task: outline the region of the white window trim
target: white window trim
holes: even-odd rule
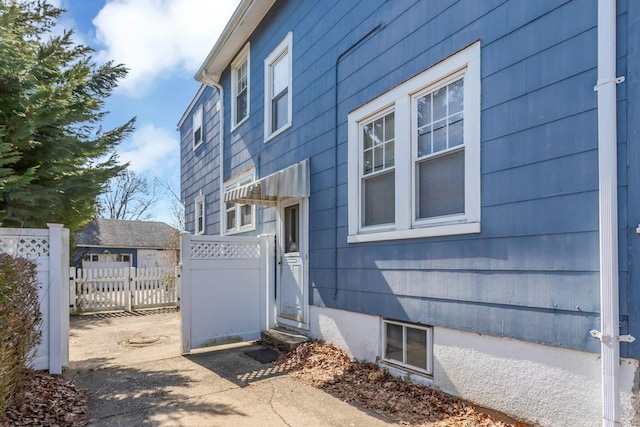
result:
[[[235,130],[239,126],[249,119],[250,115],[250,59],[250,43],[247,43],[231,64],[232,71],[231,76],[232,83],[231,118],[231,131]],[[236,117],[237,83],[237,69],[246,61],[247,67],[247,115],[242,120],[238,121]]]
[[[382,349],[381,358],[383,363],[411,371],[420,373],[429,376],[433,376],[433,361],[434,357],[433,346],[433,327],[426,325],[418,325],[410,323],[395,321],[387,319],[383,319],[382,336]],[[427,369],[425,369],[393,359],[386,358],[386,354],[387,324],[392,324],[404,327],[403,328],[403,359],[406,351],[405,343],[406,345],[406,327],[425,331],[427,335],[426,342],[426,352],[427,356],[426,365]]]
[[[203,110],[203,106],[201,105],[195,109],[192,118],[192,130],[191,134],[192,138],[192,144],[193,150],[197,149],[198,147],[202,145],[204,141]],[[197,128],[200,128],[200,140],[198,143],[195,138]]]
[[[264,141],[265,143],[283,132],[292,126],[292,95],[293,91],[292,84],[292,64],[293,60],[292,43],[292,32],[289,32],[276,48],[271,52],[264,62],[264,68],[265,72],[264,81]],[[286,124],[274,132],[270,132],[272,116],[272,109],[271,105],[272,95],[272,88],[270,83],[272,78],[272,66],[276,61],[285,51],[288,52],[288,91],[287,95],[288,109],[288,120]]]
[[[354,243],[476,233],[481,231],[480,220],[480,88],[480,41],[468,47],[410,79],[350,113],[348,117],[348,230],[347,243]],[[457,73],[464,73],[464,113],[465,187],[465,211],[464,215],[448,216],[418,221],[414,220],[414,190],[412,132],[413,102],[415,95],[431,87],[436,88],[447,82],[448,77]],[[381,229],[363,229],[361,222],[360,152],[360,125],[383,110],[394,108],[396,123],[395,128],[396,202],[396,223]],[[412,149],[398,149],[404,146]]]
[[[194,234],[201,235],[205,233],[206,225],[205,197],[202,193],[195,198],[194,203]],[[198,219],[199,213],[202,217],[202,229],[198,229]]]
[[[241,206],[243,205],[236,203],[235,209],[236,221],[236,228],[227,231],[227,215],[226,202],[224,202],[224,193],[240,185],[244,185],[255,181],[255,170],[253,168],[240,174],[225,182],[223,188],[222,206],[221,210],[222,224],[222,235],[231,235],[251,231],[256,229],[256,207],[251,204],[251,223],[243,226],[240,225]]]

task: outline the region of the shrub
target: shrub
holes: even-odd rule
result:
[[[36,273],[36,264],[26,259],[0,254],[0,413],[4,413],[7,408],[19,403],[21,388],[26,380],[28,367],[34,356],[41,337],[41,332],[39,328],[41,317],[39,305],[38,283]]]

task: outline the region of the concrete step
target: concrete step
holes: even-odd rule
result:
[[[261,339],[268,344],[287,352],[291,351],[304,342],[310,341],[310,338],[296,331],[289,330],[281,327],[261,332]]]

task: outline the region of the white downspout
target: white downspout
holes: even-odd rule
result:
[[[629,341],[632,337],[619,337],[619,288],[618,265],[618,237],[617,168],[617,145],[616,84],[622,81],[616,77],[616,0],[598,0],[598,44],[597,48],[598,64],[598,80],[595,89],[597,93],[598,128],[599,205],[599,215],[601,322],[601,332],[591,330],[591,334],[601,340],[603,427],[620,426],[619,374],[620,366],[620,340]]]
[[[203,83],[218,90],[220,95],[219,102],[220,115],[219,126],[219,190],[220,194],[219,199],[220,207],[219,205],[220,221],[219,225],[220,229],[220,235],[222,235],[222,216],[225,212],[224,191],[224,104],[224,89],[220,84],[211,79],[206,70],[202,70],[201,77]]]

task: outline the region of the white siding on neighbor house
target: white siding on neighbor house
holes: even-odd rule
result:
[[[169,265],[170,261],[166,252],[162,250],[152,249],[138,249],[137,266],[139,268],[148,268],[173,267],[173,265]]]

